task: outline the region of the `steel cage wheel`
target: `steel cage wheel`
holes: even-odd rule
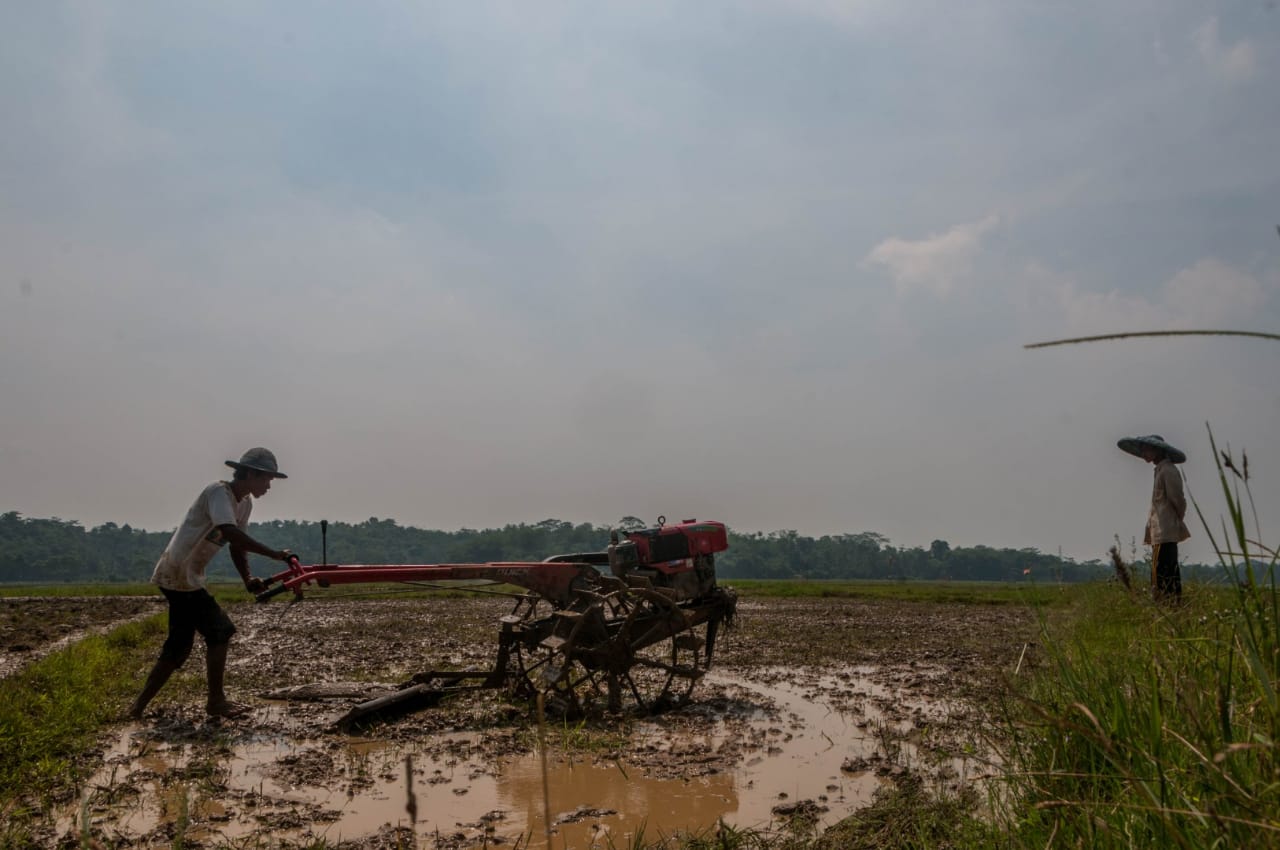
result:
[[[529,701],[542,694],[548,715],[578,718],[604,707],[611,712],[621,712],[629,702],[641,713],[652,714],[687,703],[695,685],[708,669],[705,654],[705,623],[696,627],[677,602],[655,588],[622,586],[618,581],[593,590],[581,590],[568,608],[523,625],[513,641],[508,674],[514,696]]]
[[[611,668],[608,680],[611,709],[619,710],[622,692],[629,693],[642,713],[657,713],[687,703],[694,687],[706,671],[701,652],[704,641],[697,633],[682,609],[670,598],[654,590],[637,588],[631,590],[632,602],[629,612],[614,638],[614,657],[626,660]]]
[[[606,672],[591,661],[590,649],[607,641],[612,605],[601,595],[591,591],[579,591],[570,607],[531,624],[517,639],[513,648],[511,677],[516,696],[531,700],[542,693],[546,712],[557,717],[578,717],[589,713],[604,696],[602,685]]]

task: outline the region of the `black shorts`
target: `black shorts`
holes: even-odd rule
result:
[[[161,652],[161,658],[180,664],[184,663],[192,648],[195,633],[199,632],[209,647],[228,643],[236,631],[235,626],[207,590],[179,591],[161,588],[169,604],[168,635]]]

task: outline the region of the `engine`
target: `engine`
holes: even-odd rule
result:
[[[700,599],[716,589],[715,554],[728,548],[726,527],[723,523],[690,519],[669,525],[660,517],[656,527],[622,533],[612,531],[607,556],[611,573],[620,578],[647,577],[654,586],[674,590],[677,601]]]

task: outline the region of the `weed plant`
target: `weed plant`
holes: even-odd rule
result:
[[[1154,603],[1139,589],[1131,593],[1118,584],[1092,587],[1083,597],[1079,615],[1062,634],[1046,626],[1043,661],[1036,677],[1004,704],[1004,740],[999,744],[1005,770],[995,809],[1009,847],[1172,848],[1280,848],[1280,710],[1276,690],[1280,661],[1280,609],[1276,606],[1276,552],[1263,546],[1247,478],[1227,452],[1220,453],[1209,432],[1227,513],[1217,534],[1195,505],[1231,585],[1221,588],[1190,584],[1181,604]]]

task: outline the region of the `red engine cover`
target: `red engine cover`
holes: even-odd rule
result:
[[[662,568],[664,572],[671,572],[692,567],[693,556],[713,554],[728,549],[727,529],[723,522],[688,520],[678,523],[626,533],[626,537],[636,544],[638,557],[641,563]]]

